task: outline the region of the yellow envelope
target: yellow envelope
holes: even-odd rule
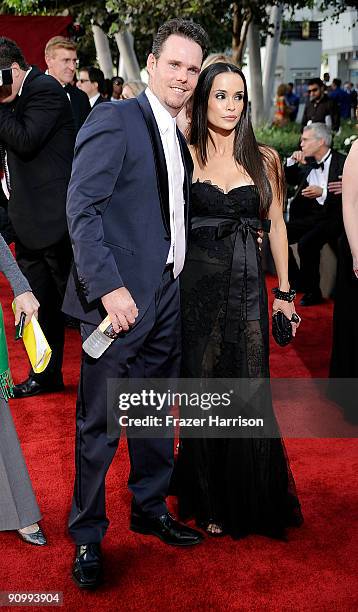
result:
[[[46,369],[51,357],[52,351],[42,330],[35,316],[34,315],[24,329],[23,336],[23,340],[32,368],[35,373],[41,373]],[[13,303],[13,309],[15,313],[15,306]]]

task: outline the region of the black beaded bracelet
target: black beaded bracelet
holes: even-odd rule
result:
[[[293,302],[296,296],[296,291],[293,289],[291,289],[287,292],[282,291],[277,287],[276,287],[272,289],[273,294],[274,294],[276,299],[278,299],[289,302]]]

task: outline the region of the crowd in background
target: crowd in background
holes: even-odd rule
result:
[[[334,131],[338,131],[340,120],[357,119],[357,97],[358,83],[355,88],[353,83],[346,81],[342,88],[342,81],[338,78],[334,78],[330,84],[328,74],[325,81],[318,78],[309,79],[303,98],[298,96],[293,83],[283,83],[278,86],[276,94],[273,124],[277,126],[284,126],[297,120],[298,111],[301,103],[305,105],[304,113],[302,119],[302,127],[306,126],[309,120],[320,121],[326,122],[328,126]],[[317,112],[318,105],[320,105],[319,113],[323,108],[325,114],[318,117],[312,117],[312,111]]]

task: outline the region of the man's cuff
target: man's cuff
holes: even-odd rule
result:
[[[293,157],[288,157],[290,158],[287,158],[286,162],[286,166],[289,167],[297,163],[297,159],[296,161]]]
[[[317,198],[316,197],[316,201],[321,205],[324,205],[327,195],[327,187],[323,187],[323,191],[321,196]]]

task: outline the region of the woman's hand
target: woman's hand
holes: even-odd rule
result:
[[[354,256],[353,254],[353,271],[356,277],[358,278],[358,256]]]
[[[275,298],[274,300],[272,310],[273,310],[273,314],[278,311],[282,311],[283,313],[291,322],[293,335],[294,337],[301,321],[299,316],[299,322],[295,322],[291,321],[292,318],[293,314],[297,315],[295,308],[294,302],[289,302]]]
[[[40,305],[32,292],[27,291],[17,296],[14,300],[15,306],[15,326],[19,323],[21,312],[23,312],[26,314],[25,327],[29,322],[34,314],[37,319],[38,311]]]

